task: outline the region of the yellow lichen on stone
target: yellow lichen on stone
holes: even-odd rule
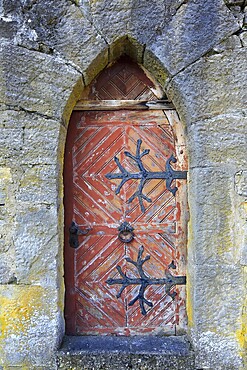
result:
[[[240,329],[236,332],[236,336],[241,348],[245,348],[246,347],[246,343],[247,329],[246,323],[244,324],[243,324],[241,329]]]
[[[186,309],[187,313],[188,323],[189,328],[192,328],[193,326],[193,321],[194,323],[193,316],[193,307],[192,296],[191,285],[190,276],[187,275],[186,280],[186,288],[187,292],[186,301]]]
[[[40,286],[26,286],[10,285],[0,287],[0,366],[10,366],[9,362],[12,358],[9,354],[10,350],[9,346],[11,342],[15,343],[15,348],[16,352],[22,354],[22,364],[24,367],[25,363],[26,354],[28,351],[28,342],[24,346],[25,338],[29,337],[32,332],[36,330],[37,322],[41,316],[44,317],[49,315],[49,308],[47,304],[47,295],[44,288]]]
[[[6,180],[10,180],[11,178],[10,168],[5,167],[1,167],[0,170],[0,177],[1,181]]]
[[[243,202],[242,205],[243,209],[247,215],[247,202]]]
[[[56,326],[53,325],[56,322],[54,304],[57,308],[57,296],[56,291],[37,285],[15,285],[4,285],[0,286],[0,367],[9,368],[14,364],[24,370],[26,365],[28,369],[36,369],[41,364],[51,358],[47,347],[54,349],[54,343],[53,338],[56,334]]]
[[[188,327],[191,328],[194,326],[194,318],[193,309],[194,305],[193,298],[193,292],[192,288],[193,286],[192,277],[190,273],[188,273],[192,271],[191,270],[188,265],[187,267],[186,280],[186,308],[188,323]],[[191,219],[189,223],[188,221],[188,232],[187,253],[189,258],[190,253],[192,253],[191,246],[192,245],[194,240],[193,233],[193,229]]]
[[[24,334],[28,326],[30,326],[30,320],[35,310],[39,309],[42,304],[42,297],[44,293],[43,288],[39,286],[23,286],[14,290],[14,295],[7,291],[6,289],[0,297],[0,339],[6,338],[12,334],[18,334],[22,332]]]
[[[66,125],[67,126],[73,109],[76,103],[80,98],[84,86],[81,77],[80,77],[77,82],[74,86],[72,91],[67,101],[63,111],[62,118],[63,116],[63,121]]]
[[[5,202],[8,198],[8,184],[12,181],[10,168],[5,167],[1,167],[0,170],[0,194],[1,202]]]
[[[245,295],[245,300],[243,306],[242,314],[241,327],[240,329],[236,331],[236,338],[239,344],[240,348],[240,356],[242,357],[244,364],[244,369],[246,369],[247,367],[247,295]],[[244,274],[245,286],[247,286],[247,267],[243,267]]]

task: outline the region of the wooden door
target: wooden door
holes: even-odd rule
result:
[[[65,234],[66,332],[73,335],[109,334],[122,335],[155,334],[175,334],[186,326],[185,309],[185,284],[186,230],[185,225],[186,201],[185,196],[186,179],[186,163],[174,163],[170,156],[176,153],[173,131],[163,111],[123,111],[73,112],[68,133],[65,160]],[[119,228],[126,221],[133,229],[134,237],[132,241],[125,243],[119,239]],[[179,174],[172,182],[170,188],[165,178],[156,174],[167,172],[170,167]],[[73,221],[73,227],[80,230],[81,234],[77,235],[71,225]],[[78,241],[78,245],[73,245],[73,235]],[[136,178],[131,174],[139,174]],[[139,175],[145,173],[144,178]],[[174,190],[175,185],[179,190]]]

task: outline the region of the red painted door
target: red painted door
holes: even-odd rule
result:
[[[139,173],[145,168],[146,173],[164,172],[166,162],[175,151],[175,144],[172,129],[163,111],[123,111],[81,112],[73,112],[69,127],[65,160],[65,261],[66,307],[65,311],[67,334],[77,335],[104,334],[126,335],[151,334],[174,334],[185,327],[185,285],[166,285],[161,282],[171,276],[185,276],[185,250],[186,240],[182,207],[186,205],[184,198],[186,179],[173,180],[171,187],[177,186],[178,190],[174,196],[167,188],[165,179],[159,178],[150,178],[145,181],[138,178],[127,178],[117,195],[117,189],[123,179],[112,177],[108,174]],[[134,239],[126,244],[118,238],[118,228],[124,222],[128,222],[134,230]],[[69,242],[69,230],[72,220],[82,232],[90,231],[85,235],[78,235],[78,248],[73,248]],[[172,168],[177,171],[185,170],[185,164],[173,163]],[[136,160],[139,152],[139,162]],[[141,180],[144,185],[141,190]],[[149,255],[150,259],[143,260]],[[148,280],[150,284],[143,282]]]

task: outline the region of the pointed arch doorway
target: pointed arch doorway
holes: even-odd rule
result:
[[[186,228],[187,210],[186,187],[186,150],[181,132],[177,115],[170,105],[162,101],[150,104],[160,98],[160,91],[138,65],[123,57],[100,74],[86,91],[86,98],[78,103],[71,117],[68,131],[65,154],[64,178],[65,234],[65,280],[66,292],[65,309],[66,333],[70,335],[111,335],[176,334],[184,332],[186,325],[185,301]]]

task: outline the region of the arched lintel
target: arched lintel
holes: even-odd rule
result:
[[[166,96],[164,87],[169,76],[169,74],[162,62],[154,53],[147,49],[146,45],[140,43],[135,39],[127,34],[116,38],[112,44],[106,46],[105,50],[99,50],[99,52],[91,61],[86,69],[78,79],[77,83],[73,86],[71,86],[71,93],[64,107],[62,119],[65,127],[67,127],[72,111],[78,100],[82,99],[87,95],[87,91],[90,84],[104,69],[110,66],[123,55],[127,55],[132,61],[137,63],[143,70],[147,76],[154,84],[157,91],[159,91],[160,98],[164,98]]]
[[[165,67],[157,56],[146,48],[146,45],[140,43],[135,39],[128,35],[124,35],[119,37],[103,51],[101,50],[94,58],[77,82],[72,88],[70,96],[64,109],[63,120],[65,128],[67,127],[69,122],[70,117],[73,110],[78,101],[85,98],[92,82],[105,68],[110,68],[112,64],[124,55],[128,56],[131,60],[139,65],[147,76],[154,84],[156,91],[159,91],[160,99],[165,98],[166,94],[163,86],[166,84],[169,74]],[[179,118],[179,112],[172,110],[169,115],[169,121],[173,128],[175,139],[178,145],[185,145],[185,127]]]
[[[168,77],[168,72],[164,67],[161,62],[152,52],[147,50],[145,44],[140,44],[137,40],[127,35],[118,37],[111,45],[108,45],[107,50],[108,54],[106,59],[106,51],[100,52],[91,62],[87,69],[84,73],[85,90],[90,84],[103,69],[109,67],[117,60],[124,55],[128,56],[131,60],[139,65],[143,70],[148,77],[154,84],[157,90],[160,90],[160,99],[164,95],[164,91],[163,87]],[[86,94],[84,89],[84,94],[82,93],[81,99]]]
[[[145,44],[141,44],[135,39],[128,35],[123,35],[116,38],[112,44],[107,46],[103,51],[101,50],[91,61],[88,67],[78,79],[77,83],[71,86],[71,93],[64,108],[62,120],[63,122],[63,126],[67,129],[71,114],[78,101],[85,98],[92,82],[105,68],[110,68],[112,64],[124,55],[128,56],[131,60],[139,65],[147,76],[154,84],[156,91],[159,91],[160,99],[165,98],[166,94],[164,87],[166,85],[168,77],[170,76],[167,70],[160,60],[154,53],[147,49]],[[176,140],[178,147],[186,145],[185,125],[179,117],[179,111],[175,110],[170,111],[168,119],[173,128],[175,140]],[[62,147],[64,147],[65,139],[62,133],[63,140],[60,140]],[[179,153],[175,153],[180,157]]]
[[[111,62],[117,59],[124,54],[128,55],[132,60],[140,65],[144,69],[146,73],[150,75],[150,78],[155,80],[163,88],[168,77],[168,72],[158,57],[149,50],[147,48],[145,44],[140,44],[137,40],[127,34],[126,36],[118,37],[110,47],[109,62]]]

